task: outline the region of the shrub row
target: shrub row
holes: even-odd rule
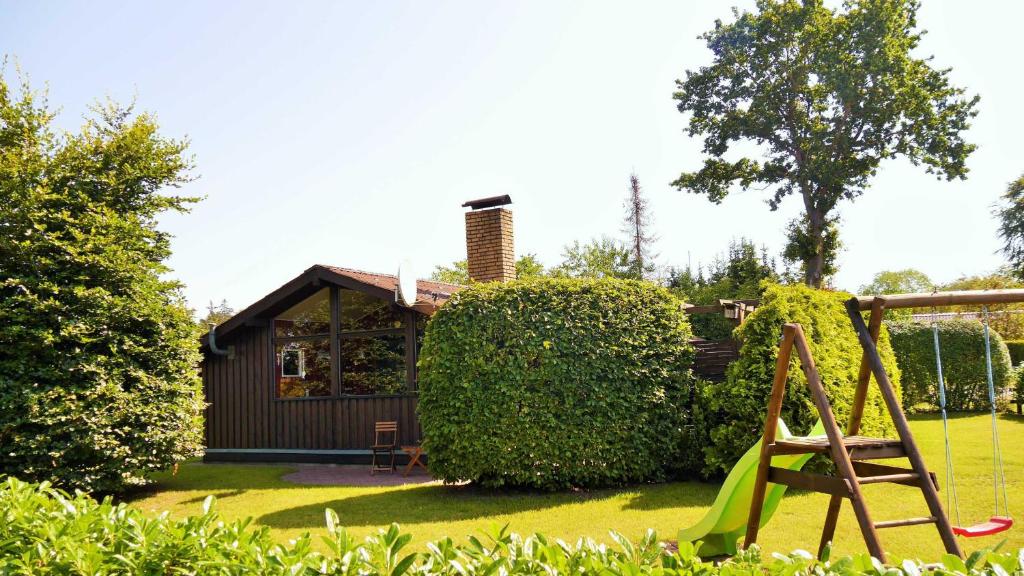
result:
[[[491,487],[509,485],[546,489],[602,486],[661,479],[678,468],[700,469],[700,450],[692,445],[689,431],[698,428],[692,408],[696,383],[690,371],[693,358],[690,328],[677,300],[667,290],[649,283],[612,279],[592,280],[547,278],[508,283],[477,284],[456,294],[428,323],[420,356],[419,413],[432,473],[447,481],[473,481]]]
[[[1005,340],[1004,342],[1006,345],[1013,365],[1016,366],[1023,362],[1024,362],[1024,340]]]
[[[767,288],[758,308],[735,332],[741,343],[740,358],[731,364],[724,382],[714,384],[706,388],[704,402],[710,423],[710,439],[705,443],[706,473],[727,472],[743,453],[762,435],[767,403],[770,394],[783,323],[800,323],[807,338],[827,395],[838,420],[843,423],[849,416],[862,354],[862,350],[844,306],[850,294],[817,290],[802,286],[773,285]],[[794,433],[807,433],[818,417],[795,352],[791,361],[782,413],[782,418]],[[877,386],[870,386],[861,431],[867,435],[892,434],[890,421]],[[898,395],[900,391],[900,376],[887,331],[882,329],[878,346],[884,364]]]
[[[948,409],[954,411],[983,410],[989,407],[983,324],[973,320],[953,319],[937,323]],[[887,322],[902,377],[905,406],[910,407],[924,403],[930,406],[938,406],[937,371],[933,331],[931,324],[908,321]],[[1013,389],[1015,382],[1009,352],[1001,337],[993,329],[990,333],[994,382],[999,395]]]
[[[411,537],[394,525],[359,542],[347,533],[332,510],[326,510],[327,535],[324,540],[326,552],[313,551],[310,534],[304,534],[285,544],[273,543],[266,527],[251,526],[250,520],[223,521],[213,509],[213,497],[206,498],[201,515],[172,520],[166,513],[152,518],[125,504],[113,504],[109,498],[100,503],[81,493],[72,496],[44,484],[28,484],[9,477],[0,484],[0,573],[14,575],[122,575],[159,574],[407,576],[577,575],[736,576],[790,576],[797,573],[821,576],[919,576],[926,569],[921,563],[907,561],[898,567],[887,567],[866,555],[817,562],[805,552],[763,558],[756,546],[719,565],[699,559],[693,544],[682,542],[676,551],[669,554],[651,530],[637,544],[616,533],[610,533],[617,546],[607,546],[586,538],[570,544],[538,534],[525,538],[508,532],[507,527],[457,544],[450,538],[428,544],[426,553],[408,552]],[[948,554],[939,573],[1002,576],[1024,574],[1024,550],[1017,555],[984,551],[973,554],[966,563]]]
[[[767,286],[760,306],[736,333],[742,342],[739,360],[729,368],[726,382],[710,384],[696,381],[689,372],[693,358],[688,321],[669,292],[652,284],[619,280],[542,279],[504,284],[478,284],[457,294],[429,321],[421,354],[419,412],[432,472],[446,481],[473,481],[489,486],[509,485],[545,489],[592,487],[662,479],[670,475],[716,475],[726,471],[761,434],[783,323],[801,322],[836,415],[841,420],[848,418],[862,351],[843,305],[849,294],[816,290],[801,286]],[[804,376],[794,355],[783,411],[783,419],[796,432],[809,430],[817,418]],[[871,387],[862,424],[864,434],[890,434],[891,423],[876,387]],[[887,332],[883,329],[878,347],[898,394],[900,377]]]

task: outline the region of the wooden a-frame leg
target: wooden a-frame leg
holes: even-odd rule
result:
[[[885,555],[873,523],[864,501],[853,465],[826,395],[807,342],[799,325],[795,325],[797,334],[794,342],[815,405],[829,441],[831,455],[837,469],[837,476],[845,480],[853,508],[869,551],[872,555],[885,563]]]
[[[778,419],[780,415],[788,371],[796,331],[790,324],[783,327],[783,335],[777,359],[775,376],[769,401],[761,447],[759,464],[755,480],[744,543],[744,549],[756,542],[767,488],[767,481],[771,460],[771,448],[776,436]]]
[[[936,526],[947,552],[964,557],[952,529],[948,517],[943,509],[938,493],[932,482],[928,481],[929,473],[915,441],[899,401],[893,389],[869,330],[860,314],[857,298],[853,298],[846,303],[847,310],[862,346],[868,358],[872,372],[878,385],[912,468],[922,480],[920,486],[931,515],[936,518]]]
[[[827,545],[833,540],[843,499],[843,496],[833,495],[830,499],[829,505],[826,516],[818,549],[817,557],[821,559]]]
[[[850,419],[847,427],[846,436],[852,436],[858,434],[862,420],[871,374],[871,370],[867,351],[863,351],[853,402],[852,401]],[[821,558],[826,546],[833,540],[843,499],[839,496],[832,496],[829,505],[818,549],[818,557]],[[874,299],[869,324],[869,331],[872,341],[877,343],[885,310],[884,303],[881,299]]]

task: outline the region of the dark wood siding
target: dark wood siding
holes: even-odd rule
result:
[[[206,442],[209,449],[328,450],[367,450],[373,441],[373,426],[376,421],[395,420],[399,423],[400,443],[409,444],[420,438],[420,431],[415,412],[417,399],[415,394],[392,396],[295,399],[276,400],[273,388],[273,356],[269,325],[265,327],[248,327],[238,330],[226,344],[234,347],[234,358],[206,354],[202,369],[206,399],[209,405],[206,410]]]

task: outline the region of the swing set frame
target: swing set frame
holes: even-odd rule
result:
[[[748,521],[744,548],[756,542],[768,482],[831,494],[819,547],[819,558],[833,537],[843,499],[850,499],[869,553],[885,563],[886,556],[877,533],[877,529],[934,523],[947,552],[963,557],[954,529],[938,495],[938,483],[934,474],[929,471],[917,446],[904,412],[883,365],[876,345],[886,309],[1024,303],[1024,289],[997,290],[944,292],[854,297],[846,302],[846,308],[863,350],[850,416],[844,435],[836,421],[800,324],[785,324],[766,419],[760,459]],[[816,408],[826,431],[825,437],[777,440],[775,426],[782,407],[791,355],[795,347]],[[919,487],[931,514],[927,517],[877,522],[873,521],[860,489],[861,485],[885,482]],[[858,437],[872,375],[876,381],[897,433],[896,439]],[[771,466],[772,455],[816,452],[828,456],[835,462],[837,474],[833,476],[785,470]],[[870,463],[865,460],[895,457],[908,459],[910,468]],[[871,312],[866,324],[861,312]]]

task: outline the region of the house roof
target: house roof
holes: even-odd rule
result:
[[[218,339],[229,337],[231,333],[242,327],[262,324],[267,318],[271,318],[324,287],[332,285],[360,291],[384,299],[393,299],[398,285],[398,276],[324,265],[315,265],[250,306],[244,309],[214,328]],[[431,315],[456,292],[465,286],[426,280],[417,280],[417,302],[410,308],[423,314]],[[208,347],[208,332],[200,338],[203,349]],[[404,304],[397,302],[398,306],[405,308]]]
[[[428,280],[417,280],[417,295],[416,304],[432,305],[429,310],[423,312],[430,314],[454,293],[465,286]],[[398,279],[396,275],[375,273],[347,268],[322,265],[317,265],[323,268],[356,281],[382,288],[393,293],[398,287]]]

